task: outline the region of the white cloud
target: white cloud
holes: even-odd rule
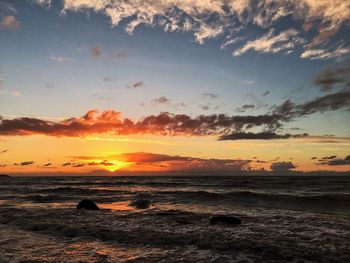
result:
[[[237,55],[242,54],[247,50],[254,50],[260,52],[279,52],[284,50],[292,52],[296,46],[300,44],[301,38],[297,37],[291,30],[275,35],[269,31],[268,35],[264,35],[257,38],[255,43],[248,39],[245,30],[252,25],[264,29],[272,28],[282,18],[291,16],[298,21],[300,32],[302,29],[301,22],[313,21],[315,28],[328,27],[337,32],[344,22],[350,20],[350,0],[262,0],[258,1],[252,0],[136,0],[121,1],[111,0],[63,0],[63,12],[74,12],[90,10],[106,15],[110,20],[112,26],[119,26],[121,21],[126,21],[125,31],[131,35],[140,24],[161,27],[164,31],[171,32],[175,31],[186,32],[191,32],[196,41],[201,44],[206,40],[224,36],[225,42],[221,48],[234,44],[237,39],[248,41],[240,51],[234,51]],[[313,42],[319,45],[325,44],[331,38],[335,37],[336,33],[316,38]],[[50,0],[35,0],[38,4],[50,3]],[[305,39],[305,49],[311,40]],[[258,43],[259,39],[265,42]]]
[[[245,45],[238,49],[233,52],[233,56],[239,56],[250,50],[253,50],[264,53],[275,53],[283,51],[287,51],[293,49],[297,45],[301,44],[305,41],[297,35],[300,35],[296,30],[292,29],[282,32],[276,35],[273,28],[270,31],[261,37],[254,40],[248,41]]]
[[[336,58],[340,58],[346,56],[350,54],[350,47],[339,47],[336,49],[331,51],[323,49],[312,49],[306,50],[301,54],[301,58],[307,59],[306,58],[313,60],[316,59],[323,59]]]
[[[37,4],[43,6],[51,7],[49,6],[51,6],[51,2],[53,1],[50,0],[32,0]]]
[[[59,56],[50,55],[50,59],[53,61],[60,63],[66,63],[71,61],[72,59],[67,57]]]

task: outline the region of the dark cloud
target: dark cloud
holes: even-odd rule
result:
[[[170,104],[171,102],[172,101],[168,98],[164,96],[162,96],[157,98],[156,98],[152,100],[151,99],[151,104],[155,105]]]
[[[100,57],[102,55],[102,51],[100,47],[98,46],[95,47],[90,50],[90,52],[91,56],[95,58]]]
[[[8,149],[4,149],[6,150],[2,150],[1,149],[0,154],[7,153],[8,151]]]
[[[93,161],[86,164],[90,166],[95,165],[99,165],[108,166],[112,166],[116,164],[111,162],[109,162],[108,160],[104,160],[99,162]]]
[[[299,104],[294,103],[289,100],[286,101],[282,104],[274,108],[272,113],[281,116],[280,121],[288,122],[294,119],[315,113],[322,113],[328,111],[340,110],[341,109],[346,110],[350,110],[350,90],[346,90],[331,94],[330,94],[316,98],[308,102],[303,103]]]
[[[103,82],[112,82],[113,81],[112,78],[108,77],[104,77]]]
[[[251,104],[246,104],[240,107],[238,107],[234,110],[237,112],[242,113],[248,110],[253,110],[255,107],[255,105]]]
[[[83,163],[73,163],[71,166],[75,168],[78,168],[83,167],[86,165]]]
[[[21,162],[18,164],[16,165],[25,166],[26,166],[34,164],[34,161],[23,161],[25,162]]]
[[[291,162],[287,162],[281,161],[283,162],[276,162],[271,164],[270,169],[274,172],[288,172],[298,167]]]
[[[128,84],[127,87],[128,89],[132,89],[141,88],[145,85],[144,84],[143,82],[134,82],[136,83]]]
[[[73,164],[69,162],[66,162],[68,163],[65,163],[61,166],[65,167],[66,166],[71,166]]]
[[[54,87],[54,83],[52,83],[46,82],[48,83],[44,83],[44,86],[49,89],[53,89]]]
[[[267,91],[263,93],[262,96],[266,96],[271,93],[270,92],[270,91]]]
[[[210,104],[203,105],[199,105],[199,106],[202,110],[206,111],[211,109],[211,104],[209,103]]]
[[[202,97],[208,99],[212,100],[213,99],[217,99],[218,98],[218,94],[210,93],[202,93]]]
[[[250,140],[260,139],[263,140],[280,139],[297,138],[301,138],[306,137],[309,135],[307,133],[301,134],[291,135],[293,134],[279,134],[272,132],[262,132],[258,133],[246,132],[238,132],[236,133],[229,134],[227,135],[223,135],[219,137],[219,140],[243,140],[241,139]]]
[[[321,159],[319,161],[318,165],[324,165],[337,166],[346,165],[350,165],[350,155],[349,155],[344,158],[336,158],[336,156],[324,157]]]
[[[42,166],[44,167],[48,167],[52,165],[52,163],[47,163]]]
[[[321,158],[321,160],[329,160],[337,158],[337,156],[333,155],[331,156],[326,156]]]
[[[152,167],[163,168],[174,170],[241,170],[248,169],[251,162],[251,160],[229,159],[209,159],[189,157],[169,155],[165,154],[157,154],[145,152],[137,152],[133,153],[123,153],[115,155],[107,156],[71,156],[68,158],[73,158],[79,160],[86,161],[91,160],[102,159],[106,158],[120,161],[125,162],[133,163],[134,168],[141,167],[145,169]],[[100,162],[93,161],[92,164],[93,165],[99,164],[107,166],[113,164],[105,160]]]
[[[24,117],[12,119],[2,119],[0,116],[0,135],[25,135],[40,134],[52,136],[67,136],[74,137],[109,132],[113,132],[118,135],[137,134],[170,135],[203,136],[207,135],[228,136],[237,133],[249,133],[249,129],[258,128],[262,130],[262,134],[269,132],[268,136],[277,137],[273,133],[282,128],[285,124],[297,119],[311,114],[343,109],[350,110],[350,91],[342,91],[333,94],[329,94],[304,103],[298,104],[294,103],[289,100],[278,106],[275,106],[270,112],[260,115],[256,115],[230,116],[226,114],[221,114],[201,115],[194,117],[184,114],[172,114],[167,112],[163,112],[157,115],[153,115],[147,116],[137,121],[133,121],[126,118],[122,118],[121,113],[111,110],[105,111],[98,115],[98,110],[91,110],[81,117],[68,119],[58,122],[47,121],[41,119]],[[155,105],[169,102],[169,98],[161,97],[154,100]],[[237,137],[243,135],[238,134]]]
[[[320,87],[322,91],[329,91],[338,87],[339,88],[350,88],[350,61],[339,67],[331,67],[325,70],[314,77],[313,82]]]

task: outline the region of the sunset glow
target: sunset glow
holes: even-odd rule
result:
[[[248,1],[84,1],[17,0],[0,2],[0,173],[19,175],[107,175],[161,173],[228,174],[266,172],[284,173],[329,171],[348,172],[350,168],[350,69],[349,6],[343,1],[323,1],[301,0],[285,4],[281,1],[268,1],[255,7]]]

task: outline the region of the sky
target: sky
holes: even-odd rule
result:
[[[0,173],[19,175],[106,175],[133,174],[221,174],[314,172],[327,171],[350,172],[350,1],[340,0],[216,0],[142,0],[119,1],[115,0],[0,0]]]

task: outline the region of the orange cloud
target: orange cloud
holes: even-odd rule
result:
[[[208,159],[162,154],[158,154],[143,152],[137,152],[133,153],[123,153],[106,156],[72,156],[68,157],[80,161],[77,163],[86,162],[89,166],[91,162],[95,165],[103,165],[120,163],[122,169],[130,171],[181,171],[179,170],[187,171],[191,170],[202,171],[241,171],[250,169],[251,160],[231,159]],[[69,164],[74,167],[74,162]]]

